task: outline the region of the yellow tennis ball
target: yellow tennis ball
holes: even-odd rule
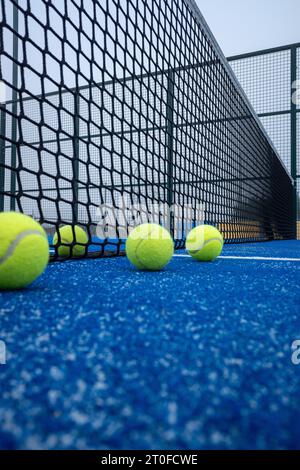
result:
[[[186,243],[186,248],[190,255],[194,258],[199,261],[213,261],[221,254],[223,247],[224,242],[223,237],[219,230],[212,226],[206,225],[195,227],[188,235]]]
[[[49,261],[49,245],[47,235],[42,226],[30,217],[21,213],[11,212],[2,212],[0,215],[0,289],[5,290],[10,290],[23,288],[29,285],[43,273]]]
[[[81,257],[85,255],[88,242],[89,241],[88,236],[82,228],[78,226],[67,225],[59,228],[59,233],[56,233],[53,239],[53,243],[57,248],[58,255],[61,257]]]
[[[135,228],[131,233],[126,242],[126,253],[129,260],[135,267],[142,270],[157,271],[163,269],[170,261],[174,252],[174,243],[170,234],[168,231],[159,225],[155,224],[144,224]]]

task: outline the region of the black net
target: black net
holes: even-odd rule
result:
[[[294,234],[292,205],[293,191],[292,181],[242,91],[193,0],[0,0],[1,42],[1,89],[6,93],[1,105],[0,173],[0,210],[17,210],[32,216],[43,224],[51,239],[61,225],[80,225],[87,233],[90,239],[85,255],[102,256],[122,253],[129,228],[139,223],[149,221],[163,224],[171,230],[178,248],[183,247],[188,230],[198,223],[209,223],[219,227],[227,242],[258,241],[293,238]],[[53,245],[53,259],[58,258]]]

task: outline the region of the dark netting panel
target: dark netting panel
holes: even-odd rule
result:
[[[300,115],[298,112],[297,117],[297,178],[300,178]]]
[[[282,160],[291,175],[291,119],[289,114],[280,114],[282,115],[270,116],[262,116],[261,120],[264,126],[275,146]]]
[[[86,255],[99,256],[123,253],[128,228],[141,222],[154,221],[169,227],[176,241],[176,248],[183,247],[187,231],[196,224],[205,222],[219,226],[227,242],[256,241],[291,238],[294,234],[292,207],[293,188],[291,180],[197,8],[193,0],[0,0],[1,42],[0,82],[6,96],[1,101],[0,176],[0,210],[19,210],[39,220],[48,231],[50,241],[58,227],[65,224],[80,225],[88,232],[90,241]],[[279,151],[289,145],[287,136],[274,144]],[[280,81],[274,84],[274,90],[278,90]],[[268,104],[271,98],[268,94],[264,99]],[[288,103],[288,97],[277,98]]]
[[[296,73],[298,84],[298,89],[299,91],[300,81],[300,45],[297,49],[297,56],[296,61],[297,65],[296,66],[297,70]],[[297,108],[300,112],[300,98],[297,103]],[[298,96],[299,98],[299,93]]]
[[[300,238],[300,179],[298,179],[297,182],[297,236],[299,240]]]

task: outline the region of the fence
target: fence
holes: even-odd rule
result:
[[[230,64],[276,148],[279,154],[295,183],[294,202],[294,214],[297,210],[298,230],[298,239],[300,237],[300,112],[300,43],[259,51],[228,58]]]

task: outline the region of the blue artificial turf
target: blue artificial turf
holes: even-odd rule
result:
[[[157,273],[137,272],[125,258],[55,263],[46,272],[30,289],[0,294],[0,337],[7,345],[7,365],[0,365],[1,385],[0,414],[0,448],[5,449],[239,449],[287,449],[300,448],[300,368],[291,363],[291,346],[294,340],[300,339],[300,263],[283,261],[243,260],[220,259],[214,263],[198,263],[189,258],[175,258],[164,271]],[[300,258],[300,241],[225,246],[224,255]]]

